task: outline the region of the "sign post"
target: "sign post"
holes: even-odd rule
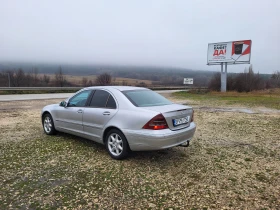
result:
[[[221,92],[226,92],[227,90],[227,63],[221,63]],[[223,71],[223,65],[225,65],[225,71]]]
[[[207,65],[221,65],[221,92],[226,92],[227,82],[227,65],[230,64],[250,64],[251,52],[252,41],[250,40],[243,40],[241,41],[224,42],[218,43],[212,43],[208,44],[207,63]],[[223,69],[224,64],[225,66],[225,72]]]

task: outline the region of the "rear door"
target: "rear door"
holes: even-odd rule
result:
[[[84,109],[88,99],[91,93],[91,90],[85,90],[75,95],[68,101],[68,105],[65,107],[61,107],[59,111],[57,113],[57,126],[69,133],[75,134],[79,134],[83,133],[83,123],[82,121]]]
[[[110,120],[117,112],[117,104],[115,98],[108,92],[104,90],[96,90],[93,95],[88,106],[84,109],[83,120],[83,129],[85,134],[89,138],[96,141],[101,142],[102,142],[103,129]]]

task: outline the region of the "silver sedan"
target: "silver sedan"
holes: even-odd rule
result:
[[[58,104],[49,105],[44,107],[41,114],[44,132],[48,135],[52,135],[59,131],[79,136],[105,145],[108,152],[113,159],[122,159],[126,157],[130,151],[159,150],[181,145],[188,146],[190,141],[194,134],[196,129],[196,125],[193,121],[194,117],[194,112],[192,108],[188,106],[173,103],[154,91],[145,88],[121,86],[103,86],[99,87],[90,87],[82,89],[66,100]]]

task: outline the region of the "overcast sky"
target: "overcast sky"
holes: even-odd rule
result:
[[[170,66],[187,68],[197,70],[219,70],[219,66],[207,66],[207,51],[208,43],[252,39],[252,50],[251,61],[255,72],[270,73],[280,69],[280,0],[274,0],[191,0],[72,0],[0,0],[0,61],[56,62],[97,64],[102,63],[108,64]],[[229,72],[242,72],[247,65],[228,66]]]

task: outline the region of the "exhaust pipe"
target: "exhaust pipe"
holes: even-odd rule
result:
[[[186,141],[186,142],[178,146],[184,147],[188,147],[189,145],[189,141]]]

